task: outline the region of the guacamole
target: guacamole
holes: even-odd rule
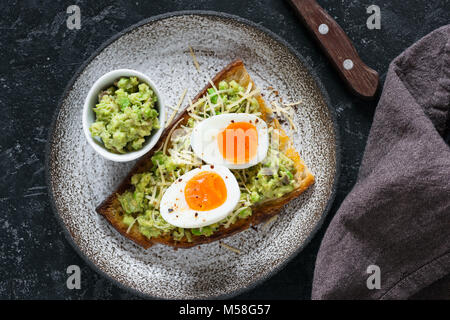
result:
[[[232,170],[239,184],[241,191],[241,199],[234,211],[223,220],[211,225],[200,228],[185,229],[173,226],[166,222],[159,213],[159,206],[160,200],[166,189],[182,175],[196,167],[200,167],[201,161],[190,151],[190,134],[196,123],[204,119],[223,112],[245,112],[260,116],[261,112],[258,100],[252,97],[241,99],[247,90],[234,81],[229,82],[221,81],[216,89],[209,89],[207,94],[190,112],[191,117],[188,121],[184,134],[179,134],[171,138],[172,147],[165,153],[158,151],[152,157],[153,166],[150,171],[134,175],[130,181],[134,188],[119,195],[119,200],[125,213],[122,221],[131,228],[136,223],[140,232],[148,238],[169,234],[174,240],[180,240],[185,237],[190,242],[193,235],[210,236],[222,226],[227,228],[239,219],[243,219],[252,215],[252,206],[274,198],[278,198],[292,191],[298,186],[295,177],[296,171],[294,162],[278,149],[274,143],[270,146],[265,160],[250,168]],[[270,138],[274,134],[273,130],[269,130]]]
[[[158,112],[155,108],[157,97],[148,84],[141,82],[135,77],[122,77],[112,86],[101,92],[98,96],[98,103],[93,109],[96,115],[96,119],[89,129],[92,135],[101,139],[105,147],[109,150],[116,153],[124,153],[141,149],[146,138],[151,135],[152,131],[159,128]]]

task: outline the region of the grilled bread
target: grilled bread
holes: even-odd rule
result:
[[[281,151],[295,163],[296,173],[295,177],[299,186],[291,192],[279,198],[265,201],[252,206],[252,214],[249,218],[239,219],[228,227],[222,226],[210,236],[193,235],[190,243],[185,237],[177,241],[172,238],[170,234],[157,237],[148,238],[140,232],[137,224],[130,227],[123,222],[124,211],[118,199],[118,195],[132,188],[131,177],[135,174],[150,170],[153,165],[151,159],[155,152],[161,148],[167,139],[170,148],[170,136],[175,128],[187,123],[189,116],[187,108],[178,115],[165,130],[155,147],[142,157],[114,192],[103,201],[95,210],[102,215],[123,235],[146,249],[158,243],[180,248],[187,248],[215,241],[229,236],[265,221],[278,214],[284,205],[304,192],[314,181],[314,177],[307,168],[297,152],[292,148],[290,139],[282,129],[277,119],[273,118],[272,111],[268,108],[261,95],[257,93],[255,97],[258,101],[262,113],[261,117],[269,125],[279,130]],[[218,73],[211,81],[217,86],[221,80],[229,81],[234,80],[244,87],[251,83],[255,87],[241,60],[235,60]],[[204,89],[199,92],[192,102],[194,104],[207,93],[208,89],[213,86],[209,83]]]

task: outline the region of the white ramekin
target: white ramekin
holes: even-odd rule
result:
[[[117,162],[125,162],[134,160],[140,157],[146,153],[156,144],[164,129],[165,125],[165,109],[161,94],[158,91],[151,79],[142,73],[131,69],[117,69],[109,72],[100,77],[92,86],[88,93],[84,103],[82,120],[83,124],[83,130],[88,143],[93,147],[96,152],[105,158]],[[144,82],[149,85],[158,98],[155,106],[159,113],[159,118],[160,128],[147,137],[145,142],[140,150],[128,152],[124,154],[120,154],[114,153],[105,148],[100,138],[92,136],[89,130],[90,125],[94,122],[96,117],[93,108],[98,102],[98,95],[100,91],[105,89],[112,85],[117,80],[122,77],[129,77],[134,76],[138,78],[140,82]]]

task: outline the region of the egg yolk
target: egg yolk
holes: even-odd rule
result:
[[[258,135],[256,127],[252,124],[248,122],[233,122],[226,127],[218,136],[218,144],[219,150],[223,157],[234,164],[248,163],[250,159],[254,158],[257,152],[258,144]]]
[[[189,207],[194,210],[201,211],[206,211],[214,209],[218,207],[224,203],[227,197],[227,191],[225,183],[221,176],[216,173],[209,171],[205,171],[197,174],[189,180],[186,184],[184,192],[186,201]]]

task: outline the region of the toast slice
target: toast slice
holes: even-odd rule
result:
[[[150,151],[139,160],[130,172],[113,193],[109,196],[96,208],[97,212],[105,217],[113,227],[117,229],[121,234],[143,247],[148,248],[156,243],[172,246],[176,248],[187,248],[215,241],[230,236],[267,220],[279,213],[284,205],[304,192],[314,181],[314,177],[305,165],[300,156],[291,145],[290,139],[281,127],[277,119],[273,119],[271,110],[264,101],[262,95],[258,94],[254,97],[258,100],[261,110],[261,117],[269,125],[279,130],[281,151],[294,161],[295,167],[297,172],[295,176],[299,187],[279,198],[266,201],[253,206],[251,216],[244,219],[239,219],[227,228],[222,225],[219,229],[210,236],[192,235],[192,241],[188,242],[185,237],[178,241],[174,240],[169,234],[150,239],[140,233],[137,224],[133,225],[130,229],[123,221],[124,212],[117,196],[133,187],[131,183],[131,177],[135,174],[150,170],[152,166],[151,158],[157,150],[161,149],[166,139],[170,139],[170,135],[176,127],[186,124],[190,117],[187,108],[178,115],[165,130],[158,142]],[[244,87],[251,83],[255,87],[241,60],[235,60],[218,73],[212,80],[216,87],[221,80],[229,81],[234,80]],[[192,103],[194,104],[207,93],[208,89],[212,87],[211,82],[197,94]]]

